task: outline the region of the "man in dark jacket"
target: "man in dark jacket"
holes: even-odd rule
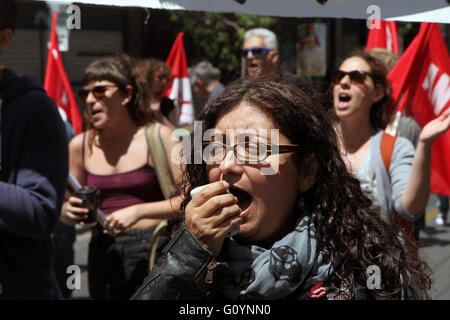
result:
[[[218,68],[214,67],[210,61],[204,60],[189,68],[188,72],[191,84],[194,92],[199,99],[204,103],[202,109],[213,101],[220,96],[223,91],[225,90],[225,86],[220,82],[221,72]]]
[[[19,77],[0,63],[0,223],[0,299],[53,299],[54,285],[52,270],[53,252],[51,236],[58,220],[64,196],[68,171],[68,155],[67,138],[64,125],[55,104],[36,81],[30,77]],[[0,51],[5,50],[12,41],[15,21],[15,4],[9,0],[0,0]]]

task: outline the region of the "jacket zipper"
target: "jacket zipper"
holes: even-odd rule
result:
[[[214,270],[217,266],[221,264],[214,259],[207,265],[207,271],[205,281],[206,283],[211,284],[213,281],[213,274]]]

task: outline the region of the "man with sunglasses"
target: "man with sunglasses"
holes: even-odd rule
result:
[[[272,31],[262,28],[256,28],[245,31],[244,40],[241,55],[245,58],[246,70],[248,75],[252,77],[265,76],[275,73],[279,57],[277,36]]]
[[[332,99],[328,90],[328,85],[325,80],[317,79],[313,79],[293,73],[288,66],[279,62],[278,41],[274,32],[264,28],[254,28],[245,32],[243,47],[241,51],[241,56],[245,58],[246,72],[250,77],[255,77],[262,76],[278,82],[286,83],[297,87],[304,91],[321,105],[327,108],[331,107],[330,102]]]
[[[68,170],[68,148],[65,127],[54,102],[49,98],[40,84],[29,76],[19,77],[12,71],[2,66],[0,70],[0,233],[0,300],[33,299],[52,299],[54,295],[54,275],[52,271],[53,255],[52,234],[58,219],[65,192]],[[16,18],[16,9],[13,0],[0,0],[0,52],[6,50],[13,38]]]

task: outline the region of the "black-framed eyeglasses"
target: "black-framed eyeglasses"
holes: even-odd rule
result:
[[[247,57],[249,52],[252,52],[252,55],[256,58],[258,58],[269,52],[273,51],[274,50],[262,47],[252,47],[254,48],[242,49],[241,52],[241,56],[243,57]]]
[[[203,142],[203,146],[202,157],[206,164],[222,162],[229,150],[232,149],[236,158],[237,158],[240,163],[257,163],[263,161],[269,156],[275,154],[280,154],[292,152],[297,152],[301,150],[300,145],[289,144],[279,145],[267,144],[260,142],[253,142],[247,141],[238,143],[232,146],[228,146],[220,142],[211,141],[213,142]]]
[[[340,70],[338,70],[335,75],[335,84],[337,84],[347,75],[348,75],[351,81],[357,83],[362,84],[365,82],[366,76],[370,76],[374,81],[374,76],[370,73],[365,71],[359,70],[355,70],[347,72]]]
[[[109,87],[117,87],[117,85],[97,85],[88,90],[89,89],[82,89],[78,91],[78,94],[82,102],[85,103],[90,92],[94,95],[95,99],[99,100],[105,97],[105,93]]]

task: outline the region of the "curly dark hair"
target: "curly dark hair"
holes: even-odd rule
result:
[[[151,83],[154,76],[157,72],[161,72],[160,77],[164,77],[165,79],[169,80],[171,76],[171,69],[161,60],[154,58],[147,58],[138,61],[136,65],[136,71],[141,80],[148,85]]]
[[[138,74],[143,77],[148,81],[150,81],[152,77],[157,71],[161,71],[163,76],[169,79],[171,75],[171,70],[165,63],[165,62],[159,59],[153,58],[146,58],[138,61],[136,66]]]
[[[131,85],[133,90],[131,99],[127,106],[128,111],[132,120],[137,126],[141,126],[153,120],[153,115],[146,106],[147,98],[143,83],[136,73],[134,60],[129,56],[125,54],[116,54],[94,60],[84,71],[83,85],[87,85],[92,82],[106,80],[115,83],[121,92],[126,93],[126,86]],[[92,129],[94,134],[89,136],[88,143],[91,149],[94,138],[98,133],[92,125],[90,117],[85,107],[84,114],[86,125],[86,130]]]
[[[387,125],[394,111],[394,107],[392,93],[392,87],[389,80],[387,78],[388,70],[384,62],[372,55],[359,49],[346,56],[340,65],[347,59],[356,57],[365,61],[370,67],[370,72],[374,81],[375,86],[382,86],[384,90],[384,96],[379,102],[374,103],[370,111],[370,123],[373,128],[378,129],[384,129]],[[333,113],[333,118],[337,120],[335,115]],[[334,84],[331,85],[333,88]]]
[[[352,274],[357,282],[366,284],[366,271],[370,265],[378,265],[382,275],[383,287],[375,293],[399,299],[402,291],[410,293],[411,297],[418,297],[418,293],[408,290],[411,281],[417,283],[423,288],[428,288],[430,283],[425,262],[418,256],[417,249],[412,242],[406,239],[400,239],[398,227],[382,218],[381,212],[362,192],[359,181],[350,175],[340,153],[335,130],[320,106],[302,90],[286,84],[255,79],[241,79],[231,84],[222,95],[203,110],[199,117],[202,122],[202,136],[205,131],[214,127],[219,118],[243,102],[257,108],[272,120],[275,126],[294,144],[301,145],[304,152],[294,154],[298,168],[307,167],[310,158],[315,157],[319,166],[315,184],[305,193],[299,194],[300,206],[297,214],[310,213],[317,231],[317,240],[319,246],[329,261],[333,261],[335,271],[329,280],[332,284],[337,286],[341,280]],[[190,200],[189,192],[197,186],[208,183],[207,169],[204,163],[186,165],[182,189],[186,195],[181,206],[182,212]],[[190,156],[194,159],[201,150],[193,140]]]

